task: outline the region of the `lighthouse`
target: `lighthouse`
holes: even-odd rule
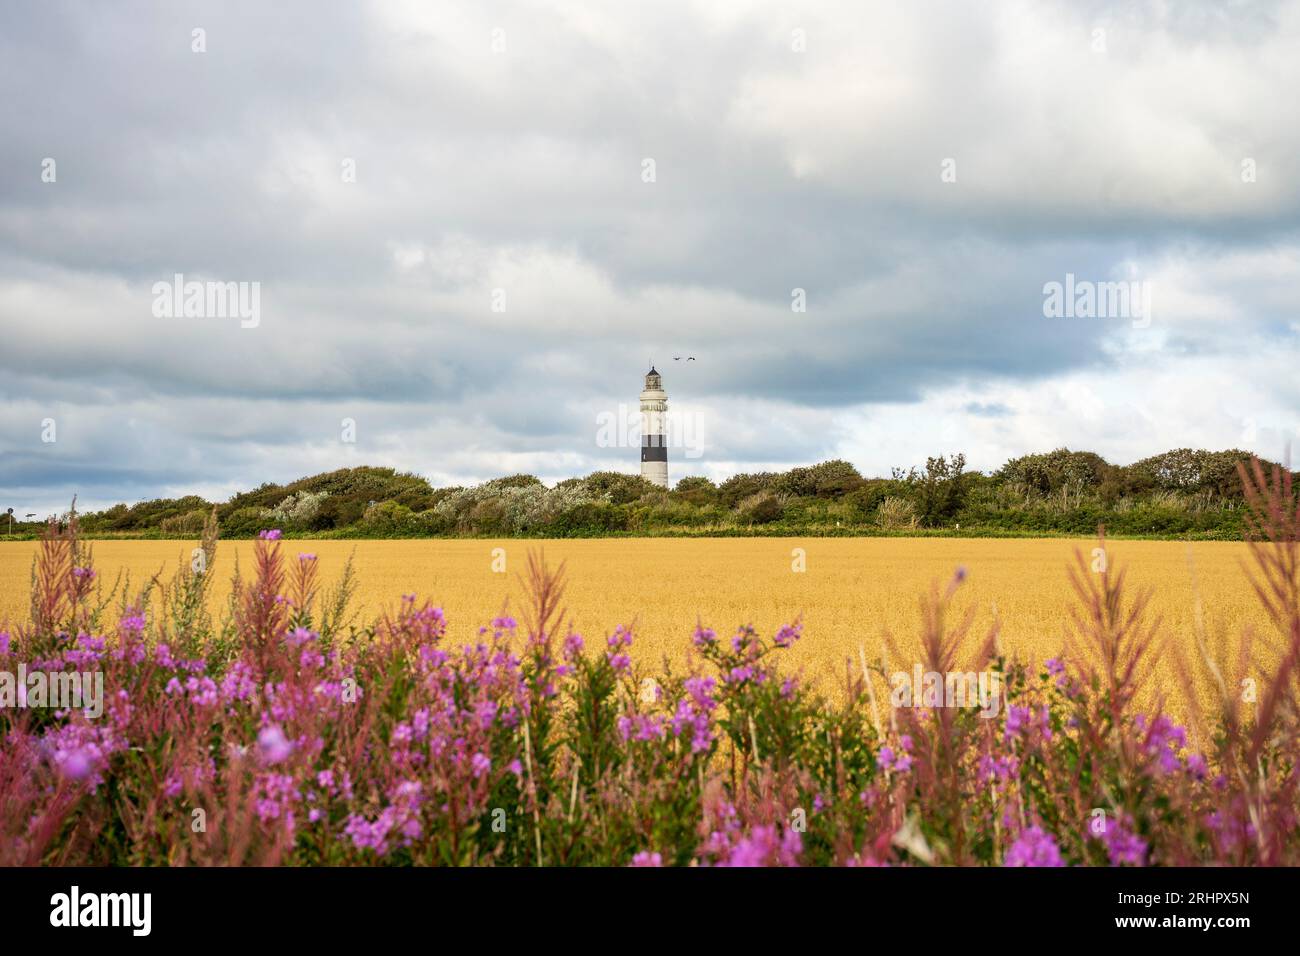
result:
[[[645,387],[640,396],[641,424],[641,474],[643,478],[661,487],[668,488],[668,475],[666,429],[667,397],[662,387],[661,376],[652,365],[645,377]]]

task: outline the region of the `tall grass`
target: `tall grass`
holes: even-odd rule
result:
[[[154,580],[132,598],[125,588],[113,623],[75,519],[49,527],[35,563],[29,621],[0,633],[0,671],[103,671],[104,714],[20,707],[0,697],[0,864],[183,865],[944,865],[1294,865],[1300,862],[1297,822],[1297,687],[1300,682],[1300,519],[1288,473],[1244,470],[1256,594],[1271,626],[1222,662],[1199,632],[1200,658],[1179,661],[1187,727],[1135,704],[1166,644],[1165,629],[1113,560],[1077,557],[1071,641],[1061,659],[1029,663],[1005,658],[995,628],[979,637],[953,607],[962,573],[921,601],[920,660],[910,660],[890,638],[845,668],[845,695],[834,705],[785,666],[782,655],[803,636],[799,620],[766,638],[747,625],[723,636],[701,622],[683,671],[634,663],[635,627],[628,622],[591,641],[569,628],[563,606],[564,570],[530,554],[523,622],[504,612],[474,634],[456,636],[435,604],[406,594],[375,622],[359,627],[349,612],[350,574],[334,593],[322,594],[314,555],[288,553],[277,532],[262,533],[247,577],[238,570],[225,620],[211,620],[206,597],[218,550],[216,522],[210,519],[194,556],[165,587]],[[994,672],[1004,695],[995,717],[933,701],[900,707],[880,679],[918,664],[928,673]],[[1221,691],[1217,710],[1200,709],[1190,688],[1203,668]]]

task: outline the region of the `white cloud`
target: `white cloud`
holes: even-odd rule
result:
[[[76,490],[93,503],[191,491],[212,495],[354,463],[387,464],[451,484],[524,469],[551,480],[600,468],[636,468],[635,450],[598,448],[593,424],[599,411],[634,402],[647,359],[660,363],[674,405],[708,425],[706,453],[673,468],[717,477],[842,455],[872,474],[962,449],[977,468],[1067,443],[1127,462],[1177,445],[1242,446],[1246,434],[1274,456],[1297,426],[1295,286],[1300,275],[1300,140],[1287,93],[1300,85],[1300,5],[1037,3],[892,5],[677,2],[606,7],[567,0],[551,4],[208,7],[209,53],[187,51],[194,9],[172,3],[140,16],[107,8],[7,7],[0,19],[0,249],[0,488],[51,509]],[[1096,282],[1127,275],[1152,285],[1152,326],[1043,319],[1041,287],[1069,272]],[[149,287],[174,275],[261,283],[263,320],[256,330],[221,319],[154,319]],[[41,183],[39,158],[58,156],[58,183]],[[59,420],[58,444],[39,442],[40,420]],[[338,440],[343,416],[358,420],[356,445]],[[791,312],[791,289],[806,290],[808,311]],[[939,179],[946,157],[956,159],[957,182]],[[1257,182],[1242,182],[1242,159],[1256,161]],[[339,176],[343,159],[356,160],[356,183]],[[656,160],[656,182],[641,181],[644,158]],[[505,290],[506,311],[492,311],[492,290]],[[791,49],[792,30],[804,30],[806,51]]]

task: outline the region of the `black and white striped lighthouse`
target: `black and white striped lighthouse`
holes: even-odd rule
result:
[[[668,476],[666,426],[667,401],[660,375],[653,366],[645,376],[645,387],[640,396],[641,424],[641,474],[643,478],[664,488],[668,487]]]

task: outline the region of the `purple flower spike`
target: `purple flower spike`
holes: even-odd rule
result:
[[[264,728],[259,734],[258,741],[259,753],[264,763],[271,765],[284,761],[292,752],[293,746],[288,740],[279,726],[272,724]]]
[[[1006,855],[1003,866],[1012,867],[1060,867],[1065,866],[1058,847],[1052,837],[1036,825],[1023,830]]]

